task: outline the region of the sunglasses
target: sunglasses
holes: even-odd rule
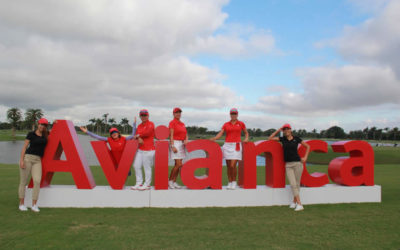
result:
[[[288,128],[287,127],[283,128],[283,130],[290,130],[292,128]]]
[[[115,133],[120,133],[118,131],[114,131],[110,133],[111,135]]]
[[[145,117],[149,115],[147,114],[140,114],[141,117]]]
[[[38,124],[43,126],[45,127],[48,127],[48,124]]]

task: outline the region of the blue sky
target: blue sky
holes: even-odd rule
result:
[[[256,1],[234,0],[229,2],[223,9],[229,16],[226,21],[226,25],[236,24],[269,30],[276,40],[277,51],[271,54],[239,58],[226,58],[214,55],[198,55],[192,58],[203,65],[218,69],[225,77],[222,82],[241,94],[250,102],[255,103],[260,96],[264,95],[269,86],[278,85],[286,86],[297,93],[302,91],[300,79],[296,75],[297,68],[335,64],[340,66],[346,62],[331,48],[316,48],[315,43],[325,39],[329,39],[340,35],[344,26],[349,25],[353,26],[361,23],[371,17],[369,14],[358,10],[349,1],[310,1],[306,0],[272,1]],[[248,85],[242,83],[251,83],[252,87],[248,89]],[[224,33],[223,28],[215,33]]]

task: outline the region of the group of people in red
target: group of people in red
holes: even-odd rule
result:
[[[115,161],[119,163],[127,140],[138,140],[139,144],[139,148],[136,154],[133,165],[136,178],[136,184],[130,188],[133,190],[148,190],[151,188],[152,172],[152,167],[154,162],[155,150],[154,140],[155,130],[155,126],[153,122],[149,120],[149,111],[143,108],[139,113],[141,123],[136,127],[136,118],[134,119],[132,135],[126,137],[122,136],[117,128],[111,128],[109,131],[110,137],[103,137],[88,131],[86,127],[79,127],[83,132],[98,140],[106,141],[109,145]],[[24,204],[25,189],[30,175],[32,175],[33,180],[32,211],[39,212],[37,202],[40,188],[41,168],[40,158],[43,156],[49,132],[47,131],[48,121],[44,118],[39,120],[37,130],[28,133],[21,153],[20,164],[20,176],[19,195],[20,201],[19,210],[24,211],[28,210]],[[307,159],[310,149],[309,145],[300,138],[293,135],[289,124],[286,124],[269,136],[269,140],[281,141],[284,152],[284,159],[286,163],[286,172],[292,191],[294,197],[290,207],[300,211],[304,209],[301,203],[299,194],[300,188],[300,180],[303,169],[303,164]],[[248,132],[244,123],[238,119],[238,111],[235,107],[230,110],[230,120],[224,124],[218,134],[209,140],[216,141],[225,134],[225,141],[222,147],[223,156],[226,161],[228,181],[227,190],[233,190],[237,188],[237,167],[238,161],[242,160],[242,131],[244,134],[244,138],[243,142],[247,142],[249,138]],[[173,119],[169,122],[170,155],[175,164],[170,174],[169,181],[169,189],[178,189],[183,188],[177,182],[177,178],[183,165],[183,161],[187,154],[185,147],[188,141],[188,134],[185,125],[181,120],[182,110],[178,107],[173,109]],[[297,152],[298,144],[301,144],[307,148],[304,158],[300,158]],[[284,136],[278,137],[277,135],[282,131]]]

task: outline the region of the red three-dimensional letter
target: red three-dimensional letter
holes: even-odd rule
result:
[[[156,190],[168,189],[168,161],[169,143],[166,139],[168,138],[169,134],[169,129],[163,125],[159,125],[155,130],[155,135],[158,140],[155,144],[156,151],[155,154],[155,164],[154,186]]]
[[[257,185],[257,171],[256,156],[262,153],[265,153],[265,164],[266,169],[265,174],[266,185],[275,188],[281,188],[285,187],[285,165],[283,157],[283,152],[282,147],[280,143],[275,141],[259,141],[255,143],[249,142],[243,144],[243,160],[239,164],[239,185],[246,189],[255,189]]]
[[[135,156],[138,146],[138,142],[135,140],[127,140],[119,163],[115,162],[110,150],[107,146],[107,142],[103,141],[91,141],[92,147],[95,152],[101,166],[110,186],[114,189],[123,189],[126,181],[127,176]]]
[[[373,149],[369,143],[364,141],[342,141],[332,144],[332,148],[334,152],[343,152],[341,153],[349,152],[350,157],[338,157],[332,160],[329,165],[328,169],[329,177],[336,183],[349,186],[357,186],[361,185],[374,186],[374,153]]]
[[[327,175],[324,173],[315,172],[311,174],[307,171],[306,164],[305,162],[303,165],[303,171],[301,179],[301,183],[308,187],[320,187],[329,183],[329,179]],[[325,141],[319,140],[308,140],[310,141],[305,141],[309,146],[310,144],[310,152],[312,151],[322,153],[327,153],[328,151],[328,145]],[[301,158],[305,155],[306,149],[304,146],[300,145],[298,149],[298,153]]]
[[[95,186],[95,182],[87,162],[82,148],[80,144],[72,121],[62,120],[57,120],[54,124],[48,139],[48,141],[42,161],[42,175],[41,188],[49,185],[52,179],[54,172],[70,172],[78,189],[91,189]],[[64,150],[66,160],[60,160],[61,155]]]
[[[203,139],[190,142],[186,145],[187,152],[191,152],[197,150],[204,150],[208,156],[207,158],[200,158],[192,159],[186,162],[182,168],[181,173],[181,178],[183,183],[190,189],[203,189],[207,187],[211,187],[213,189],[222,189],[222,152],[220,146],[216,143],[212,141]],[[195,171],[199,168],[209,168],[208,177],[200,179],[195,176]]]

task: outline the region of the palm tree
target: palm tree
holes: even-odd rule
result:
[[[106,133],[107,127],[107,118],[109,114],[110,113],[105,113],[107,114],[103,114],[102,118],[103,116],[104,125],[105,123],[104,129],[104,133]]]
[[[97,118],[95,123],[97,130],[97,134],[101,133],[100,132],[100,130],[103,124],[103,120],[98,118]]]
[[[91,128],[91,130],[95,130],[94,129],[96,122],[96,118],[93,118],[89,119],[89,120]]]
[[[7,110],[7,118],[10,123],[11,123],[12,129],[12,135],[14,140],[16,139],[15,134],[15,132],[16,128],[21,121],[22,115],[22,114],[19,108],[11,108]]]
[[[108,122],[111,126],[115,126],[116,124],[115,125],[116,121],[115,118],[110,118],[109,117]]]
[[[25,113],[25,120],[28,125],[31,125],[33,131],[35,128],[35,126],[38,120],[43,117],[43,111],[40,109],[27,109]]]
[[[124,133],[128,133],[127,132],[126,130],[127,126],[129,126],[129,120],[125,117],[121,119],[120,125],[123,127]]]

